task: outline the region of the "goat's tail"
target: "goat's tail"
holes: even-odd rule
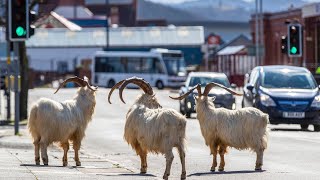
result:
[[[263,117],[264,124],[263,122],[263,128],[264,132],[262,138],[262,145],[264,149],[267,149],[268,139],[269,134],[268,130],[269,131],[267,127],[267,124],[269,124],[269,116],[268,114],[264,114]]]
[[[34,139],[37,135],[36,131],[36,127],[35,126],[37,122],[36,123],[38,109],[37,105],[33,105],[31,109],[28,121],[28,127],[29,131]]]

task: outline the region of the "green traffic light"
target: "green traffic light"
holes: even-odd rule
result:
[[[16,29],[16,35],[18,36],[22,36],[26,34],[26,32],[24,28],[20,26],[19,25]]]
[[[295,47],[291,47],[290,51],[292,54],[296,54],[297,52],[297,48]]]

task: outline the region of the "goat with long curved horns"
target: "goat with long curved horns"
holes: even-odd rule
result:
[[[132,83],[140,87],[144,92],[144,94],[139,95],[127,113],[125,126],[124,139],[127,141],[140,157],[141,161],[141,166],[140,173],[147,173],[147,152],[164,154],[166,158],[166,169],[163,178],[167,180],[170,173],[171,165],[174,157],[172,150],[175,146],[178,150],[182,166],[181,180],[186,178],[185,161],[185,140],[186,118],[175,110],[166,108],[162,108],[155,96],[155,95],[149,83],[140,78],[133,77],[119,82],[110,90],[108,97],[109,102],[111,105],[110,99],[112,92],[119,87],[119,95],[122,102],[125,103],[122,96],[123,90],[128,84]]]
[[[69,141],[73,141],[73,147],[75,154],[75,159],[77,167],[81,165],[78,152],[80,148],[82,139],[85,135],[85,131],[88,123],[91,121],[96,102],[95,97],[96,87],[90,85],[87,78],[82,79],[78,77],[71,77],[64,81],[55,92],[56,94],[67,82],[74,82],[80,86],[76,95],[73,99],[62,102],[58,102],[47,98],[42,98],[32,106],[28,122],[29,130],[34,141],[33,143],[35,147],[35,161],[38,166],[40,163],[40,155],[39,151],[41,147],[41,155],[44,165],[48,165],[47,146],[54,142],[59,142],[64,151],[63,162],[63,166],[67,166],[68,162],[67,153],[69,149]]]
[[[201,88],[200,84],[196,85],[183,95],[179,97],[169,97],[176,100],[181,100],[189,95],[193,91],[197,88],[198,94],[195,98],[196,102],[196,110],[202,134],[205,140],[206,145],[210,147],[211,153],[213,156],[213,161],[211,171],[215,171],[217,164],[217,157],[218,151],[221,159],[220,165],[218,170],[223,171],[225,166],[224,155],[226,152],[228,146],[241,150],[250,149],[256,152],[257,156],[255,170],[261,170],[263,163],[263,155],[264,151],[267,147],[268,135],[267,129],[268,115],[255,108],[250,107],[237,110],[230,110],[223,108],[215,108],[214,103],[213,104],[215,97],[208,97],[210,90],[214,87],[220,87],[235,95],[242,95],[218,83],[210,83],[206,85],[203,95],[201,92]]]

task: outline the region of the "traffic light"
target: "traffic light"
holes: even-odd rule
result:
[[[32,24],[35,22],[36,18],[36,12],[34,11],[29,11],[29,19],[28,34],[28,38],[29,38],[34,35],[35,31],[35,26]]]
[[[288,43],[287,36],[281,36],[281,53],[287,54],[288,52]]]
[[[302,32],[301,25],[299,24],[289,24],[288,27],[288,56],[291,57],[301,57],[302,55]]]
[[[9,37],[10,41],[24,41],[28,36],[29,22],[28,4],[28,0],[9,0],[8,8],[9,12],[9,19],[8,23],[9,31]]]

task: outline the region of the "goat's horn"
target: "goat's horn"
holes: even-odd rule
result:
[[[94,88],[89,84],[88,79],[86,76],[84,79],[84,83],[85,82],[87,87],[91,90],[93,91],[97,91],[97,88],[99,87],[94,87]]]
[[[122,93],[125,87],[130,83],[132,83],[138,86],[147,94],[152,95],[154,94],[152,88],[149,83],[144,80],[144,79],[136,77],[131,77],[133,78],[129,78],[124,81],[119,89],[119,93],[121,101],[124,103],[126,102],[123,99]]]
[[[229,88],[226,87],[218,83],[217,83],[211,82],[213,83],[208,83],[205,88],[203,95],[206,96],[208,96],[209,93],[212,88],[216,86],[221,88],[224,89],[232,94],[240,96],[244,95],[239,93],[238,93]]]
[[[59,90],[59,89],[63,87],[66,83],[71,82],[73,82],[77,84],[82,87],[84,87],[89,83],[80,78],[76,76],[74,77],[72,77],[67,79],[63,82],[62,82],[58,88],[54,93],[55,95]]]
[[[191,88],[188,92],[183,95],[179,97],[174,97],[168,96],[172,99],[177,100],[181,100],[185,98],[186,97],[196,89],[197,89],[198,93],[198,96],[201,96],[201,86],[202,85],[198,84],[197,85]]]
[[[111,105],[111,103],[110,99],[112,94],[114,90],[120,86],[125,80],[123,80],[119,82],[113,86],[108,95],[108,101]]]

